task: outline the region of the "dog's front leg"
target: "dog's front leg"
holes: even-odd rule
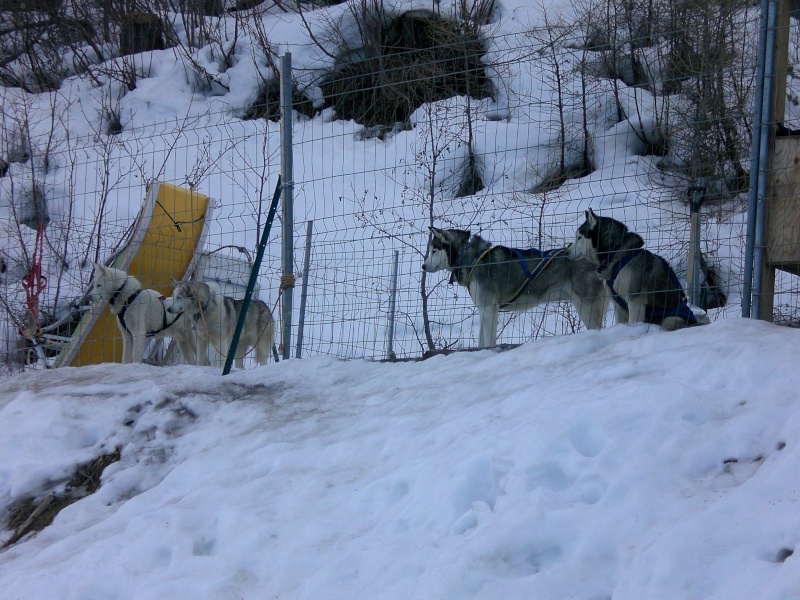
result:
[[[477,303],[480,320],[479,347],[483,348],[495,346],[497,338],[498,317],[499,305],[493,298],[489,298],[483,297]]]
[[[137,335],[133,337],[133,348],[131,360],[128,362],[134,362],[139,363],[143,362],[145,349],[147,338],[145,335]]]
[[[184,339],[182,335],[177,341],[179,349],[183,357],[185,363],[191,365],[197,365],[197,359],[195,341],[195,333],[191,330],[187,339]]]
[[[573,301],[573,305],[577,308],[581,320],[586,327],[591,330],[597,330],[602,328],[604,320],[604,315],[607,304],[607,296],[604,295],[600,297],[588,298],[580,298]]]
[[[128,332],[120,328],[122,336],[123,341],[123,345],[122,364],[129,364],[133,362],[133,349],[134,345],[133,336]]]
[[[615,315],[614,320],[615,324],[627,324],[629,321],[629,312],[620,306],[615,302],[614,305],[614,309]]]
[[[628,302],[628,324],[633,325],[646,322],[646,305],[637,298],[631,298]]]
[[[210,366],[208,345],[209,347],[209,338],[203,331],[197,330],[194,337],[196,346],[196,354],[197,360],[196,364],[202,366]]]

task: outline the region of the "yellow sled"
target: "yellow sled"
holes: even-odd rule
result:
[[[192,274],[196,258],[202,250],[206,219],[210,206],[209,198],[197,192],[161,182],[150,182],[146,200],[136,221],[131,238],[109,266],[127,271],[141,282],[144,288],[154,289],[165,295],[171,294],[170,278],[181,280]],[[115,318],[102,302],[85,313],[66,346],[53,362],[53,367],[86,365],[122,361],[122,340]]]

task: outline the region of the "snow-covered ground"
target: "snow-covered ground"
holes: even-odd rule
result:
[[[800,598],[800,482],[799,331],[749,320],[727,319],[705,327],[671,333],[626,326],[543,339],[505,352],[485,350],[396,364],[319,357],[281,362],[223,377],[212,368],[108,365],[21,374],[5,380],[0,392],[0,505],[61,490],[77,465],[119,448],[122,459],[106,468],[99,491],[65,508],[48,528],[0,552],[0,597],[11,600],[77,599],[136,600],[169,598],[443,600],[447,599],[780,600]]]
[[[620,326],[566,336],[574,324],[553,305],[501,323],[501,342],[538,339],[514,349],[458,353],[418,362],[383,363],[315,356],[222,375],[214,368],[102,365],[78,369],[34,370],[3,379],[0,388],[0,523],[23,501],[61,495],[77,467],[119,450],[121,459],[107,467],[98,490],[63,509],[51,525],[0,550],[0,600],[111,600],[177,598],[385,599],[800,600],[800,567],[794,554],[800,540],[800,398],[796,366],[800,332],[739,318],[745,215],[738,203],[703,219],[703,252],[717,271],[729,305],[711,312],[712,325],[666,334],[656,328]],[[575,67],[585,56],[560,46],[569,148],[581,148],[586,117],[593,171],[545,193],[530,192],[551,174],[559,143],[551,65],[532,49],[531,29],[569,5],[563,2],[534,7],[526,0],[498,0],[487,36],[487,71],[498,91],[490,100],[452,98],[421,107],[409,118],[413,129],[366,140],[361,125],[337,119],[330,109],[294,122],[296,273],[307,219],[315,220],[304,355],[383,356],[393,253],[401,254],[395,350],[401,356],[421,355],[420,266],[430,224],[470,227],[496,243],[550,248],[570,240],[586,207],[625,220],[685,278],[689,220],[684,195],[660,163],[680,164],[680,155],[648,156],[640,138],[655,134],[657,100],[646,91],[600,77],[591,81],[591,108],[584,114]],[[12,308],[24,305],[20,285],[34,233],[12,218],[19,199],[41,184],[51,215],[45,252],[43,309],[62,313],[87,286],[94,252],[103,261],[136,218],[149,178],[189,185],[217,200],[206,249],[256,245],[259,202],[271,194],[279,169],[279,124],[240,118],[257,96],[265,64],[250,34],[241,30],[231,68],[221,71],[209,47],[198,50],[193,59],[227,87],[203,88],[176,51],[158,51],[135,58],[142,72],[133,91],[112,80],[67,79],[57,93],[36,95],[0,88],[5,150],[28,128],[31,158],[11,163],[0,183],[0,255],[8,262],[0,291]],[[298,84],[316,98],[314,83],[333,62],[311,43],[298,15],[269,12],[259,17],[277,54],[291,51]],[[467,295],[434,275],[430,311],[438,344],[473,347],[478,331]],[[453,198],[454,184],[467,159],[464,133],[468,114],[486,188],[473,197]],[[275,302],[282,239],[271,236],[260,282],[262,299]],[[322,34],[332,24],[353,25],[344,5],[305,13],[311,30]],[[0,318],[0,363],[16,345],[16,323]],[[107,108],[117,108],[123,130],[113,137],[103,130]],[[757,16],[749,10],[739,31],[751,44]],[[419,4],[396,0],[398,12]]]

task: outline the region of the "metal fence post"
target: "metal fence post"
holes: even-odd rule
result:
[[[399,251],[394,251],[394,260],[389,303],[388,330],[388,334],[386,350],[387,358],[392,361],[396,358],[393,348],[396,298],[398,273]]]
[[[742,299],[742,316],[749,319],[752,315],[751,311],[756,223],[760,169],[760,160],[766,160],[766,156],[762,156],[762,149],[766,149],[766,138],[768,138],[768,125],[764,120],[764,98],[766,71],[768,16],[771,0],[761,0],[758,53],[757,57],[756,80],[754,90],[754,106],[748,205]]]
[[[755,234],[753,249],[753,284],[751,308],[751,316],[756,319],[760,318],[761,307],[762,277],[764,254],[764,237],[765,233],[764,224],[770,149],[769,149],[773,105],[773,89],[775,74],[775,41],[777,17],[777,0],[770,0],[767,27],[767,39],[766,43],[764,93],[762,115],[762,125],[760,151],[758,189],[756,211]]]
[[[700,220],[700,212],[701,206],[705,198],[705,187],[699,186],[689,187],[690,201],[690,239],[689,258],[687,267],[687,280],[688,296],[691,303],[695,306],[701,307],[701,285],[700,281],[701,269]]]
[[[305,312],[307,296],[308,278],[310,265],[311,245],[313,226],[313,220],[308,220],[307,226],[305,250],[301,292],[299,314],[296,353],[296,358],[301,358],[303,340],[305,316]]]
[[[280,76],[281,126],[281,176],[283,183],[282,224],[282,271],[281,286],[283,290],[282,301],[282,342],[284,359],[290,359],[293,289],[294,285],[293,268],[293,163],[292,140],[292,98],[291,53],[287,52],[282,56]]]

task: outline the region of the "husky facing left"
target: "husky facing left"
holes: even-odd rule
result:
[[[452,280],[467,288],[480,316],[479,348],[497,345],[498,310],[509,311],[524,311],[549,301],[570,301],[576,308],[584,325],[590,329],[601,329],[608,298],[603,282],[598,279],[591,264],[586,261],[569,260],[566,249],[551,251],[523,250],[494,245],[469,231],[453,229],[438,229],[431,227],[431,237],[422,269],[430,273],[448,269],[452,274]]]
[[[570,256],[575,259],[585,258],[596,265],[597,277],[605,281],[615,305],[615,322],[620,323],[647,323],[660,325],[664,330],[674,330],[709,322],[704,315],[699,320],[688,305],[683,289],[674,271],[665,259],[645,249],[643,237],[629,230],[625,224],[610,217],[598,216],[590,209],[585,212],[586,219],[576,232],[576,241],[570,248]]]
[[[169,314],[167,305],[170,301],[164,299],[158,291],[150,289],[143,289],[139,280],[122,270],[94,263],[94,275],[90,292],[93,302],[105,301],[116,318],[117,324],[123,339],[122,363],[142,362],[145,349],[148,339],[168,337],[175,339],[184,355],[193,351],[193,339],[191,328],[181,314]]]
[[[197,353],[193,364],[209,365],[208,346],[210,342],[220,355],[226,356],[232,343],[235,330],[244,301],[223,295],[218,288],[212,289],[208,284],[201,282],[180,282],[173,280],[172,305],[167,309],[171,313],[184,312],[189,323],[196,333],[198,338]],[[267,364],[275,341],[276,325],[269,307],[262,301],[253,298],[248,308],[244,325],[234,357],[237,369],[243,368],[244,357],[251,349],[255,349],[255,359],[258,365]]]

